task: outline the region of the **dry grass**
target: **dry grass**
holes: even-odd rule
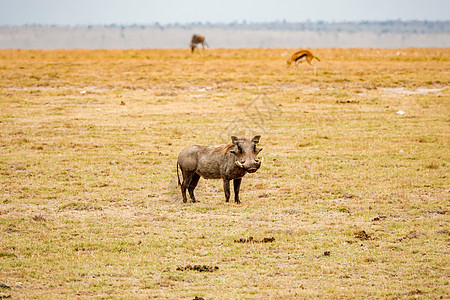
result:
[[[233,299],[368,298],[449,298],[449,117],[450,50],[446,49],[402,49],[398,50],[344,49],[314,49],[313,53],[321,59],[316,78],[306,65],[286,71],[285,61],[294,49],[213,49],[191,56],[187,50],[101,50],[41,51],[1,50],[0,58],[0,282],[12,288],[0,287],[0,296],[19,298],[108,298]],[[176,156],[180,150],[193,144],[219,144],[232,133],[249,135],[260,132],[265,164],[257,173],[248,175],[243,180],[240,205],[225,203],[220,181],[201,181],[197,192],[200,203],[184,205],[176,185]],[[259,95],[266,95],[269,111],[248,104]],[[234,240],[250,238],[260,241],[269,237],[275,237],[274,242],[238,243]],[[208,265],[214,272],[197,272],[184,266]]]

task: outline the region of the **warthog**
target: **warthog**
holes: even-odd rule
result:
[[[254,173],[260,168],[262,161],[257,158],[258,153],[263,149],[257,147],[260,137],[259,135],[250,140],[245,138],[231,137],[232,143],[230,144],[215,146],[209,146],[195,145],[180,152],[177,163],[177,168],[178,184],[180,185],[184,203],[187,203],[186,190],[187,188],[192,202],[196,202],[194,191],[201,176],[206,179],[222,179],[226,202],[229,202],[230,196],[230,180],[233,180],[234,186],[235,202],[240,204],[239,195],[239,191],[242,178],[246,173]],[[182,170],[183,182],[181,185],[178,171],[178,167]]]

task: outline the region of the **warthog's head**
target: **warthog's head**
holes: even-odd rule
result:
[[[257,158],[258,153],[263,149],[256,146],[259,142],[260,137],[259,135],[250,140],[243,138],[238,138],[234,136],[231,137],[234,146],[231,150],[231,154],[232,153],[237,156],[236,165],[241,168],[250,173],[254,173],[260,168],[262,161]]]

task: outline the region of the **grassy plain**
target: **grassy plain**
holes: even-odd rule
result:
[[[0,50],[0,284],[0,296],[21,299],[107,298],[216,299],[386,298],[391,299],[426,298],[450,298],[449,158],[450,126],[450,49],[316,49],[318,76],[304,63],[297,71],[285,69],[285,60],[295,49],[211,49],[192,55],[187,50]],[[176,183],[176,156],[183,148],[195,144],[221,144],[231,136],[260,134],[265,163],[257,173],[245,176],[241,188],[241,204],[225,203],[221,181],[200,181],[197,191],[199,203],[183,204]],[[265,243],[238,243],[234,240],[252,237],[256,240],[272,237],[276,240]],[[211,272],[186,269],[189,265],[219,267]]]

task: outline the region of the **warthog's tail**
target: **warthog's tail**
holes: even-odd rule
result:
[[[179,165],[177,161],[177,173],[178,183],[178,187],[181,187],[181,184],[179,174]]]

